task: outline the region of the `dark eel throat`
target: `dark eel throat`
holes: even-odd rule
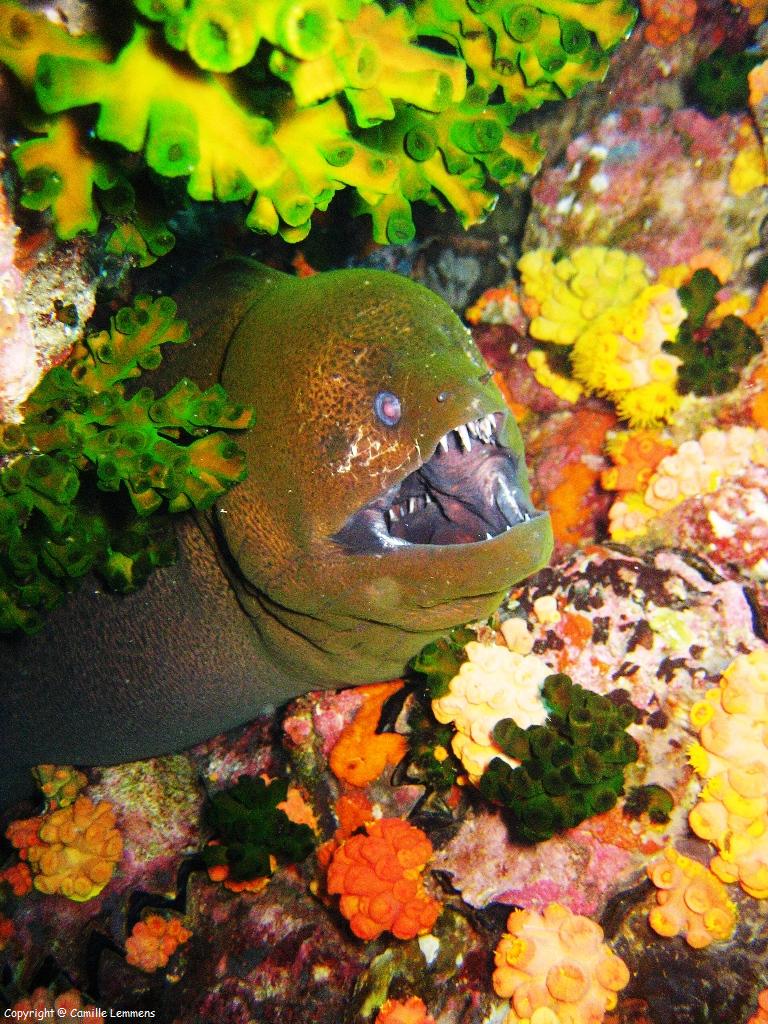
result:
[[[462,545],[490,540],[520,524],[541,516],[531,505],[519,481],[516,456],[500,441],[507,413],[496,412],[457,426],[442,437],[430,458],[401,482],[352,515],[333,538],[349,551],[360,554],[386,550],[407,545]]]

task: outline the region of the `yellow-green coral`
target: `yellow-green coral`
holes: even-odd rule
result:
[[[574,378],[589,392],[608,397],[617,404],[619,414],[635,426],[651,425],[667,419],[681,401],[676,389],[676,371],[680,360],[666,350],[665,344],[674,340],[686,313],[674,289],[661,284],[650,284],[648,270],[638,256],[599,246],[577,248],[569,257],[555,261],[552,251],[543,249],[526,254],[518,263],[532,318],[529,330],[534,338],[572,347],[570,355]]]
[[[736,658],[723,674],[719,688],[712,689],[691,708],[691,721],[700,736],[690,751],[691,765],[706,781],[698,802],[689,815],[690,828],[700,837],[713,843],[718,850],[709,867],[725,883],[738,882],[746,892],[756,898],[768,897],[768,710],[768,650],[762,649]]]
[[[603,941],[603,930],[597,923],[553,902],[541,914],[526,910],[514,910],[507,920],[507,929],[495,951],[494,989],[499,996],[510,1000],[510,1008],[504,1024],[600,1024],[606,1011],[615,1008],[618,993],[627,985],[630,975],[625,963]]]
[[[537,5],[487,6],[480,30],[488,42],[497,22],[509,43],[486,74],[472,61],[489,62],[476,34],[470,41],[462,21],[477,18],[461,5],[429,2],[417,5],[416,20],[403,4],[388,9],[371,0],[265,0],[257,5],[238,0],[135,0],[140,14],[128,43],[111,51],[96,37],[75,38],[11,0],[0,3],[0,58],[36,95],[41,108],[56,119],[74,108],[98,106],[94,137],[144,156],[149,167],[167,177],[187,177],[192,199],[250,202],[249,227],[297,241],[309,232],[311,213],[326,209],[335,192],[347,186],[357,189],[360,211],[372,213],[377,241],[404,242],[413,237],[412,202],[454,206],[465,226],[480,221],[493,207],[496,197],[485,187],[488,175],[502,185],[538,167],[542,155],[534,135],[509,131],[516,114],[547,99],[571,95],[582,83],[604,77],[609,51],[630,29],[635,11],[622,0],[548,0]],[[67,137],[69,162],[57,137],[64,131],[57,120],[47,123],[48,138],[28,145],[20,165],[30,205],[51,206],[62,231],[92,230],[99,216],[93,188],[108,188],[116,173],[111,164],[103,166],[88,135],[71,122]],[[515,102],[494,100],[499,71]],[[426,17],[441,48],[422,44]],[[144,254],[136,236],[118,240]],[[170,59],[165,42],[187,52]],[[236,70],[253,61],[248,74]]]
[[[672,937],[684,932],[687,944],[697,949],[703,948],[715,941],[724,941],[732,935],[736,921],[736,906],[728,897],[724,884],[703,865],[681,854],[672,847],[668,847],[648,868],[648,875],[657,890],[656,897],[657,905],[649,913],[649,925],[660,936]]]
[[[538,656],[517,654],[502,646],[493,646],[472,641],[465,646],[467,659],[449,685],[448,692],[432,702],[433,713],[440,723],[452,722],[457,732],[452,740],[453,751],[462,762],[471,780],[477,783],[493,758],[501,758],[514,767],[521,762],[505,756],[492,737],[494,727],[500,720],[511,718],[522,728],[543,723],[547,716],[547,709],[541,697],[541,687],[545,679],[552,671]]]

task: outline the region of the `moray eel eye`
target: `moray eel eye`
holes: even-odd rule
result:
[[[394,487],[352,515],[334,539],[352,553],[374,552],[407,545],[462,545],[492,540],[517,526],[544,515],[533,508],[518,475],[518,457],[501,442],[506,414],[498,411],[457,426],[441,437],[431,457]]]
[[[374,400],[374,409],[376,416],[380,422],[387,426],[395,426],[400,420],[402,413],[401,402],[397,395],[388,391],[382,391],[377,394]]]

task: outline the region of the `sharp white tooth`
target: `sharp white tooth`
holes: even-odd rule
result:
[[[415,512],[416,508],[416,500],[414,497],[410,497],[408,504],[408,510],[411,514]]]
[[[474,437],[479,437],[479,426],[478,422],[474,421],[470,421],[467,425],[470,434]]]
[[[467,452],[471,451],[471,440],[466,425],[462,425],[456,428],[456,432],[460,438],[461,444]]]
[[[485,421],[489,435],[492,437],[494,434],[496,425],[495,418],[492,414],[485,417]]]
[[[448,448],[449,450],[447,434],[440,438],[439,444],[443,450],[443,451],[448,452]]]
[[[388,510],[388,515],[391,524],[397,521],[398,517],[394,507]]]
[[[493,539],[492,535],[490,532],[486,532],[486,540],[490,540]]]

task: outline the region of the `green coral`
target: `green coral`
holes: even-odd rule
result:
[[[680,300],[688,312],[688,318],[681,324],[677,339],[672,343],[665,343],[663,348],[682,360],[682,365],[678,368],[677,383],[679,392],[707,396],[722,394],[737,386],[741,369],[756,355],[762,351],[762,345],[757,334],[739,317],[728,314],[715,329],[706,329],[706,317],[716,304],[716,294],[721,286],[716,276],[706,269],[698,269],[690,281],[679,289]]]
[[[764,60],[764,55],[759,53],[729,52],[724,48],[720,48],[698,65],[693,75],[692,84],[695,97],[702,109],[710,116],[717,117],[725,113],[747,109],[749,94],[748,76],[750,71]]]
[[[516,768],[500,758],[493,759],[479,783],[480,792],[488,799],[505,807],[511,830],[516,839],[527,842],[538,842],[613,807],[624,786],[624,767],[637,759],[637,743],[625,730],[637,717],[632,704],[617,704],[576,684],[565,674],[548,676],[543,685],[543,698],[549,709],[546,723],[522,730],[512,719],[501,720],[494,729],[493,738],[503,753],[521,763]]]
[[[288,781],[284,778],[266,782],[260,777],[242,776],[234,786],[213,796],[207,810],[207,821],[215,835],[215,840],[204,848],[202,855],[207,868],[227,866],[229,878],[234,881],[247,881],[272,875],[271,856],[283,864],[300,862],[310,854],[315,844],[314,832],[307,824],[295,824],[278,805],[287,799]]]
[[[449,634],[427,645],[409,664],[409,669],[416,674],[425,689],[430,700],[434,700],[446,694],[451,680],[457,675],[461,665],[466,659],[465,647],[468,642],[476,639],[476,633],[464,626],[452,629]]]
[[[657,824],[664,824],[669,821],[674,805],[672,794],[662,787],[655,784],[632,787],[627,794],[624,804],[624,811],[628,816],[636,818],[646,812],[651,822]]]
[[[28,203],[52,210],[60,231],[93,230],[99,214],[93,199],[127,163],[121,152],[142,153],[149,168],[163,176],[185,178],[192,199],[249,202],[248,227],[296,242],[307,235],[314,210],[325,210],[336,192],[348,186],[357,191],[358,211],[372,214],[376,241],[404,242],[413,237],[412,203],[454,207],[465,227],[484,219],[496,201],[488,180],[504,185],[539,167],[542,154],[534,135],[510,130],[516,116],[548,100],[572,95],[583,83],[604,78],[611,49],[630,31],[637,11],[624,0],[541,0],[534,4],[424,0],[389,7],[369,0],[189,0],[136,0],[138,18],[128,42],[111,50],[96,37],[74,38],[10,0],[0,3],[0,57],[26,86],[33,87],[40,107],[50,117],[45,136],[19,159]],[[138,225],[118,231],[111,244],[143,257],[154,249]],[[98,108],[92,135],[107,148],[101,153],[69,112],[82,107]],[[69,119],[68,148],[54,144],[62,119]],[[502,103],[495,94],[501,84],[506,98]],[[184,52],[170,57],[166,44]]]
[[[24,405],[24,423],[0,426],[0,594],[0,630],[34,632],[42,626],[41,614],[55,606],[82,576],[94,568],[115,589],[126,592],[143,583],[153,568],[172,562],[176,550],[172,530],[165,520],[148,522],[144,517],[164,507],[170,512],[207,507],[245,474],[244,455],[223,430],[245,429],[253,422],[251,410],[232,404],[219,384],[202,392],[186,378],[159,399],[147,386],[126,397],[125,383],[161,363],[160,346],[188,340],[187,324],[177,319],[173,300],[139,295],[132,306],[119,311],[108,330],[87,335],[68,364],[50,370]],[[100,493],[123,490],[131,501],[125,510],[104,511]]]

